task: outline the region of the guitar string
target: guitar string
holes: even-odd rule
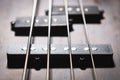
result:
[[[47,67],[46,76],[46,80],[49,80],[50,78],[50,60],[51,46],[51,26],[52,20],[51,22],[52,18],[52,6],[53,0],[49,0],[49,14],[48,27],[48,32],[47,45]]]
[[[74,80],[75,77],[74,76],[73,64],[72,60],[72,56],[71,43],[71,36],[69,30],[70,30],[69,27],[69,23],[68,10],[68,1],[66,0],[64,0],[65,10],[66,21],[67,27],[67,32],[68,38],[67,36],[68,44],[69,55],[70,61],[70,79],[73,80]]]
[[[29,35],[27,47],[26,53],[25,66],[24,64],[23,79],[21,80],[25,80],[27,69],[28,57],[30,52],[31,44],[32,46],[31,42],[32,38],[31,40],[32,36],[32,32],[34,24],[35,16],[36,8],[37,4],[37,0],[34,0],[33,13],[31,21],[30,34]],[[47,58],[47,80],[49,80],[49,63],[50,55],[51,49],[50,51],[51,47],[51,42],[50,44],[51,40],[50,36],[51,26],[51,19],[52,5],[52,0],[49,0],[49,4],[50,2],[49,7],[49,23],[48,28],[49,26],[48,33],[48,39],[47,50],[48,48],[47,53],[48,53]],[[68,15],[67,4],[67,0],[63,0],[65,1],[65,9],[66,17],[67,25],[68,39],[68,44],[69,48],[67,49],[69,49],[70,57],[70,65],[71,79],[74,80],[73,67],[72,61],[72,57],[71,42],[71,37],[69,31],[69,20]],[[86,24],[85,15],[83,9],[82,2],[81,0],[80,5],[81,10],[84,23],[84,28],[85,32],[84,30],[86,36],[86,40],[88,44],[90,55],[91,53],[91,58],[93,67],[94,75],[96,75],[95,67],[94,62],[94,61],[91,48],[87,34]],[[96,80],[96,78],[94,79]]]
[[[95,67],[94,59],[91,46],[90,41],[88,37],[88,33],[86,20],[84,11],[83,4],[82,0],[78,0],[80,4],[81,14],[82,12],[82,17],[84,25],[84,27],[83,27],[86,40],[87,46],[88,46],[91,59],[93,70],[92,68],[93,75],[93,79],[96,80],[97,80],[96,72]]]
[[[27,75],[26,77],[27,71],[27,69],[28,61],[31,49],[32,43],[32,35],[33,29],[35,18],[37,5],[38,0],[34,0],[33,9],[31,21],[30,28],[30,32],[29,33],[27,45],[26,54],[24,67],[22,76],[22,80],[26,80],[26,79]]]

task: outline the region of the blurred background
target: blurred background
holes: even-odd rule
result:
[[[102,22],[99,24],[88,24],[87,26],[89,35],[90,43],[93,44],[109,44],[112,46],[113,52],[113,58],[115,65],[115,67],[113,68],[96,68],[97,76],[98,79],[96,80],[119,80],[120,78],[120,0],[83,0],[83,4],[86,5],[97,5],[100,10],[104,10],[104,19],[100,21]],[[15,36],[15,34],[11,29],[11,27],[10,22],[15,20],[16,17],[32,16],[32,10],[33,0],[0,0],[0,80],[21,80],[23,69],[8,69],[7,66],[7,51],[8,47],[14,47],[17,45],[26,45],[27,43],[27,37],[23,37]],[[74,24],[73,27],[74,31],[71,32],[71,39],[72,44],[76,44],[80,43],[81,44],[85,44],[85,42],[83,30],[83,25],[81,24]],[[62,68],[60,69],[51,69],[51,80],[70,80],[70,69],[68,68],[64,69]],[[77,68],[74,69],[75,76],[75,80],[93,80],[92,71],[91,73],[91,68],[88,68],[84,70]],[[32,68],[30,72],[30,76],[29,80],[45,80],[46,78],[46,69],[37,70],[33,69]],[[49,9],[48,8],[49,1],[47,0],[39,0],[39,6],[37,16],[44,16],[45,14],[45,10]],[[67,44],[67,38],[65,37],[53,37],[52,40],[52,44]],[[33,44],[40,45],[47,45],[47,37],[35,37],[35,43]],[[64,4],[63,0],[54,0],[53,6],[54,5],[64,5]],[[69,5],[78,5],[80,4],[76,1],[78,0],[68,0]]]

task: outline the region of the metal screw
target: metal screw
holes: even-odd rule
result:
[[[40,20],[36,19],[36,23],[40,22],[38,21]]]
[[[98,48],[96,47],[92,47],[93,52],[94,51],[98,50]]]
[[[76,47],[72,47],[73,52],[74,51],[78,49]]]
[[[55,51],[57,49],[54,47],[52,47],[51,50]]]
[[[44,22],[47,23],[49,21],[46,19],[44,19]]]
[[[23,51],[26,51],[27,49],[28,48],[24,47],[20,49]],[[37,49],[35,47],[31,47],[31,51],[33,51]]]
[[[59,8],[59,11],[63,11],[63,8]]]
[[[85,47],[84,50],[87,51],[90,49],[87,47]]]
[[[35,57],[35,60],[40,60],[40,57]]]
[[[55,18],[52,19],[54,20],[52,21],[57,22],[57,19]]]
[[[85,8],[85,11],[88,12],[88,8]]]
[[[80,57],[80,60],[83,60],[81,61],[85,60],[85,57]]]
[[[64,47],[64,50],[68,50],[68,47]]]
[[[69,6],[68,11],[72,11],[72,8],[70,7]]]
[[[76,8],[76,11],[79,12],[80,10],[80,8]]]
[[[43,51],[47,51],[47,48],[42,48]]]
[[[30,20],[26,20],[26,23],[30,23]]]

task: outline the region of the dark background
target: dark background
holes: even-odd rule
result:
[[[113,49],[113,57],[115,65],[115,67],[113,68],[98,68],[96,69],[98,80],[119,80],[120,78],[120,0],[83,0],[83,4],[86,5],[95,5],[99,7],[99,9],[104,10],[104,14],[105,20],[104,18],[101,22],[101,24],[89,24],[87,25],[89,36],[90,42],[93,44],[111,44]],[[23,46],[27,44],[27,37],[16,37],[11,29],[10,22],[14,20],[15,20],[16,17],[27,16],[31,16],[33,1],[34,0],[0,0],[0,80],[21,80],[22,74],[23,69],[8,69],[7,66],[7,50],[9,46],[12,47],[23,45]],[[85,41],[83,31],[83,26],[81,23],[80,25],[76,24],[72,27],[74,27],[74,31],[71,33],[72,39],[72,44],[76,44],[81,43],[81,44],[85,43]],[[51,80],[70,80],[69,74],[69,69],[52,69],[51,72]],[[91,69],[89,68],[85,70],[78,69],[74,69],[75,73],[75,79],[78,80],[93,80],[93,77],[91,73]],[[35,69],[31,69],[31,73],[30,78],[29,80],[45,80],[46,78],[46,69],[42,69],[37,71]],[[45,10],[48,9],[48,0],[40,0],[39,3],[39,8],[38,15],[45,15]],[[53,38],[52,39],[52,43],[55,44],[67,44],[67,38],[63,37],[55,37]],[[35,37],[35,44],[38,45],[46,45],[47,41],[47,37]],[[62,0],[54,0],[54,5],[62,5],[64,4]],[[67,0],[69,1],[69,5],[78,5],[77,0]]]

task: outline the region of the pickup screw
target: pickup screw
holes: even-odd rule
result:
[[[27,49],[28,48],[24,47],[20,49],[23,51],[26,51]],[[31,47],[31,51],[33,51],[37,49],[35,47]]]
[[[67,49],[68,51],[68,47],[64,47],[65,52]]]
[[[72,8],[70,7],[69,6],[68,11],[72,11]]]
[[[35,60],[40,60],[40,57],[35,57]]]
[[[40,20],[36,19],[36,23],[40,22],[38,21]]]
[[[30,20],[26,20],[26,23],[30,23]]]
[[[96,47],[92,47],[92,51],[95,51],[99,49]],[[85,47],[84,50],[87,51],[90,49],[87,47]]]
[[[85,8],[85,11],[88,12],[88,8]]]
[[[98,50],[98,48],[94,47],[92,47],[93,52],[94,51]]]
[[[43,51],[47,51],[47,48],[42,48]]]
[[[78,49],[76,47],[72,47],[73,52],[74,51]]]
[[[51,50],[55,51],[57,49],[54,47],[52,47]]]
[[[46,19],[44,19],[44,22],[47,23],[49,21]]]
[[[57,49],[55,47],[51,47],[51,50],[55,51]],[[47,48],[42,48],[43,51],[47,51]]]
[[[63,11],[63,8],[59,8],[59,11]]]
[[[85,60],[85,57],[80,57],[80,59],[81,61]]]
[[[85,47],[84,50],[87,51],[90,49],[87,47]]]
[[[54,20],[52,21],[57,22],[57,19],[55,18],[52,19]]]
[[[79,12],[80,10],[80,8],[76,8],[76,11]]]

